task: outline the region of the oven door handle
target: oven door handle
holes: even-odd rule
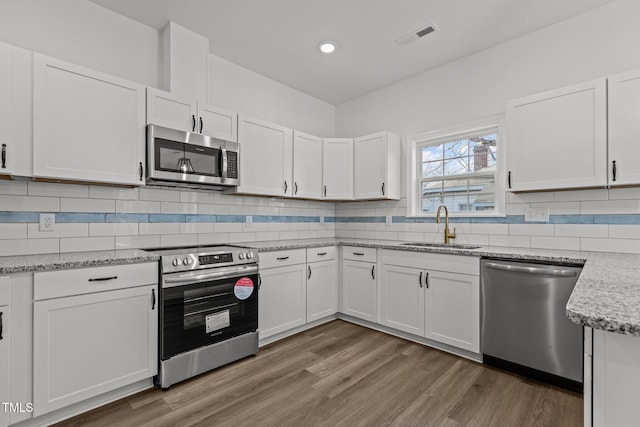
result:
[[[220,268],[219,271],[207,272],[209,273],[193,272],[187,273],[176,276],[166,277],[163,278],[163,288],[171,287],[213,280],[219,280],[256,274],[258,273],[258,266],[238,266],[240,267],[224,268]]]

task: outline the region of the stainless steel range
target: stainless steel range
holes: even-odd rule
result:
[[[163,389],[191,377],[247,356],[256,354],[258,350],[258,254],[256,250],[235,246],[206,246],[198,247],[159,249],[149,250],[160,255],[160,276],[161,280],[160,299],[160,324],[159,373],[156,381]]]

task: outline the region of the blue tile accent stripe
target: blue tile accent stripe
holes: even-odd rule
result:
[[[63,223],[246,223],[246,215],[230,214],[173,214],[151,213],[95,213],[53,212],[56,216],[56,222]],[[640,214],[569,214],[567,215],[550,215],[549,224],[640,224]],[[456,223],[513,224],[525,224],[524,215],[509,215],[505,217],[450,217],[450,223]],[[253,223],[321,223],[321,216],[270,215],[253,215]],[[39,223],[39,212],[0,211],[0,223]],[[324,223],[386,223],[386,216],[324,216]],[[396,224],[419,223],[435,223],[435,217],[418,217],[392,216],[392,223]]]

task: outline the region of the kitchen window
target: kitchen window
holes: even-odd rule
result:
[[[500,126],[496,124],[489,124],[479,127],[460,127],[456,129],[419,135],[408,138],[411,149],[411,164],[413,164],[409,187],[414,192],[409,204],[410,216],[432,216],[440,205],[446,205],[450,214],[460,216],[489,216],[502,215],[504,211],[504,191],[498,172],[502,154],[502,146],[500,142]]]

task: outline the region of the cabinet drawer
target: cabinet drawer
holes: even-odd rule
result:
[[[97,267],[34,273],[34,300],[40,300],[105,291],[110,290],[157,284],[159,271],[157,262],[132,264],[112,266]]]
[[[307,262],[314,262],[321,261],[332,260],[337,258],[337,247],[333,246],[329,246],[327,247],[307,248],[306,252],[307,258]]]
[[[260,269],[269,268],[306,263],[306,249],[294,249],[292,250],[266,252],[260,252],[259,257],[259,265]]]
[[[375,248],[357,247],[351,246],[343,246],[343,259],[371,262],[376,262],[377,249]]]
[[[6,305],[10,304],[11,295],[10,282],[11,284],[10,276],[0,276],[0,306]]]
[[[381,254],[381,262],[384,264],[419,268],[426,270],[452,272],[471,275],[479,275],[480,271],[479,262],[479,258],[471,256],[453,255],[405,251],[383,250]]]

